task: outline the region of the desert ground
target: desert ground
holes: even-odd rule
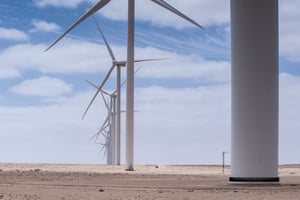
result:
[[[123,199],[128,200],[140,199],[147,200],[165,200],[169,199],[180,200],[192,200],[233,199],[246,200],[250,199],[257,200],[263,199],[277,200],[288,199],[293,200],[300,199],[300,165],[285,165],[279,167],[279,172],[281,183],[274,185],[234,185],[228,184],[229,171],[231,171],[227,165],[224,175],[221,166],[157,166],[153,165],[139,166],[135,166],[135,171],[131,172],[125,171],[125,166],[85,165],[69,165],[47,164],[22,164],[0,163],[0,199],[5,200],[11,199],[22,200],[54,200],[58,199],[63,200],[91,200],[96,199],[115,200],[119,200]]]

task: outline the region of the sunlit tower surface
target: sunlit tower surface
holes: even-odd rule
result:
[[[230,182],[279,182],[278,173],[278,69],[278,0],[231,0],[231,18],[232,62],[232,132],[231,141],[232,145],[231,154],[231,173]]]

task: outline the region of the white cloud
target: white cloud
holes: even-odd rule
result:
[[[175,164],[182,160],[181,164],[202,163],[218,163],[220,151],[228,149],[229,135],[229,100],[230,94],[228,85],[214,87],[185,88],[176,90],[158,87],[137,88],[136,93],[136,128],[135,141],[136,163],[171,163]],[[90,110],[85,120],[81,120],[82,113],[95,91],[84,93],[79,93],[51,106],[33,107],[0,107],[0,120],[4,123],[1,128],[0,153],[2,161],[11,162],[28,162],[91,163],[105,162],[103,155],[99,153],[100,147],[88,139],[95,133],[106,116],[106,110],[100,98],[96,99],[95,104]],[[168,145],[170,149],[164,153],[160,151]],[[224,139],[213,143],[216,137]],[[204,148],[211,149],[210,153],[205,152]],[[122,138],[124,138],[124,126],[122,132]],[[149,148],[153,149],[150,155]],[[124,140],[122,145],[124,149]]]
[[[204,26],[212,25],[212,24],[216,25],[224,24],[229,22],[229,10],[230,1],[222,0],[224,1],[216,0],[207,1],[203,0],[190,0],[187,4],[187,2],[176,0],[178,1],[166,1],[170,4],[182,12],[196,21],[200,24]],[[179,17],[168,11],[155,5],[154,4],[153,9],[149,10],[147,8],[151,7],[143,6],[143,13],[146,12],[146,14],[142,14],[141,18],[145,20],[150,21],[153,23],[157,23],[166,26],[174,26],[179,28],[188,26],[192,26],[187,22],[183,20],[178,20]],[[140,8],[142,10],[142,4]]]
[[[290,60],[298,62],[300,61],[300,41],[299,37],[300,33],[300,26],[299,28],[300,21],[300,17],[298,8],[300,7],[300,2],[296,0],[280,0],[280,50],[280,54]]]
[[[208,1],[204,0],[190,0],[188,3],[184,1],[176,0],[169,0],[167,2],[188,16],[196,21],[200,24],[205,26],[215,24],[227,24],[229,21],[229,9],[230,1],[226,0],[212,0]],[[149,0],[144,1],[136,1],[136,18],[139,20],[147,21],[157,25],[166,26],[170,26],[178,28],[191,27],[192,25],[169,11],[163,8]],[[100,13],[106,17],[115,20],[127,20],[127,8],[127,1],[119,0],[114,0],[109,3]]]
[[[60,30],[60,26],[54,23],[49,22],[41,20],[35,19],[36,20],[32,20],[32,23],[35,28],[33,28],[33,29],[29,31],[32,32],[36,32],[40,31],[45,32],[55,32]]]
[[[154,86],[143,88],[136,88],[135,110],[139,111],[135,113],[135,163],[144,164],[150,163],[159,164],[221,164],[220,153],[225,150],[230,152],[230,84],[224,84],[216,86],[203,86],[192,88],[170,89],[158,86]],[[103,155],[99,153],[100,147],[88,140],[95,132],[106,115],[106,110],[100,98],[96,99],[95,103],[85,119],[81,120],[82,113],[95,91],[89,91],[84,93],[78,93],[51,106],[35,107],[0,107],[1,114],[0,119],[3,124],[1,128],[0,157],[3,162],[38,162],[79,163],[105,163]],[[300,88],[300,77],[288,74],[280,74],[280,163],[299,163],[299,134],[296,130],[300,130],[298,108],[300,104],[300,96],[298,92]],[[123,142],[122,146],[124,151],[124,126],[122,133]],[[125,103],[123,98],[123,109]],[[124,156],[121,161],[124,163]]]
[[[18,70],[9,68],[1,67],[0,68],[0,80],[3,79],[7,79],[19,77],[21,76],[20,72]]]
[[[74,96],[67,98],[62,102],[54,105],[35,107],[5,107],[0,105],[0,111],[1,113],[0,120],[2,124],[1,128],[0,153],[1,161],[14,162],[31,162],[54,163],[99,163],[103,157],[99,152],[101,148],[88,139],[97,131],[99,121],[104,114],[101,110],[101,105],[96,101],[94,106],[88,113],[86,120],[80,120],[85,107],[94,92],[87,92],[85,93],[78,93]]]
[[[136,104],[135,108],[138,112],[136,114],[136,148],[137,160],[148,163],[179,164],[219,163],[219,153],[224,150],[229,150],[230,132],[230,89],[228,84],[216,86],[208,86],[193,88],[169,89],[157,86],[136,89]],[[220,138],[216,141],[214,138]],[[168,149],[165,152],[166,145]],[[150,153],[147,149],[151,149]]]
[[[300,161],[298,158],[299,146],[298,142],[299,138],[299,134],[300,124],[299,125],[300,117],[299,113],[300,101],[300,93],[298,92],[300,88],[300,77],[290,74],[284,73],[280,75],[280,113],[279,127],[280,133],[280,156],[281,163],[293,163],[291,164],[299,163]]]
[[[72,91],[72,86],[59,79],[45,76],[39,78],[30,80],[26,80],[22,82],[22,83],[11,88],[10,91],[11,91],[19,95],[30,96],[52,97],[55,97],[71,93]]]
[[[106,72],[109,68],[111,64],[111,61],[105,47],[94,43],[66,40],[47,52],[42,52],[47,47],[44,45],[36,45],[28,44],[16,45],[6,49],[0,53],[0,59],[5,67],[21,71],[30,69],[39,71],[45,73],[81,73]],[[136,59],[163,58],[170,58],[169,60],[150,62],[137,63],[136,66],[142,66],[143,70],[137,75],[137,77],[179,79],[188,79],[200,80],[203,82],[210,82],[214,81],[221,82],[228,81],[230,77],[229,68],[230,70],[229,62],[225,61],[214,61],[206,60],[196,55],[182,55],[149,47],[147,48],[136,48]],[[112,46],[117,57],[121,60],[126,56],[126,48],[121,46]]]
[[[160,61],[146,62],[136,64],[136,66],[141,66],[142,70],[137,74],[137,77],[148,78],[173,79],[189,79],[190,81],[211,82],[228,82],[230,79],[230,62],[226,61],[218,61],[206,60],[196,55],[182,55],[159,50],[151,47],[142,49],[137,47],[137,56],[140,58],[168,58],[170,59]],[[154,55],[150,57],[149,55]]]
[[[53,6],[58,7],[62,7],[73,8],[77,7],[80,3],[88,1],[89,0],[34,0],[35,4],[39,7]]]
[[[229,10],[230,0],[212,0],[208,1],[204,0],[191,0],[187,3],[179,0],[167,1],[167,2],[185,14],[204,26],[214,24],[227,24],[229,21]],[[137,19],[150,22],[154,24],[165,26],[170,26],[180,28],[191,26],[189,23],[181,19],[178,19],[179,17],[167,10],[157,5],[149,0],[145,0],[143,1],[136,1],[136,15]],[[101,14],[110,19],[117,20],[127,20],[127,1],[121,0],[113,0],[102,10],[100,12]],[[36,5],[40,7],[52,6],[59,7],[64,7],[73,8],[77,7],[80,3],[87,2],[91,3],[91,7],[97,0],[35,0]]]
[[[0,54],[0,59],[3,65],[9,68],[21,70],[26,70],[31,69],[40,71],[44,73],[67,73],[90,72],[97,72],[105,70],[109,67],[110,63],[107,53],[105,52],[105,48],[93,43],[83,42],[78,41],[74,42],[67,40],[65,40],[49,51],[44,53],[44,51],[47,47],[46,45],[40,44],[35,45],[31,44],[25,44],[15,45],[3,50]]]
[[[1,40],[6,40],[21,41],[25,41],[29,40],[29,36],[24,32],[16,29],[9,29],[1,27],[0,28],[0,40],[3,39]]]

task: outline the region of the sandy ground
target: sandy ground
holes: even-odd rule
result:
[[[300,166],[296,165],[282,166],[279,169],[281,183],[277,185],[230,185],[227,183],[229,174],[229,168],[227,167],[224,175],[220,166],[136,166],[134,172],[126,172],[124,166],[78,165],[28,164],[10,164],[0,163],[0,199],[7,199],[44,200],[49,199],[53,200],[57,199],[66,200],[91,200],[95,199],[116,200],[124,199],[132,200],[136,199],[151,200],[175,199],[176,200],[203,199],[207,200],[218,199],[246,200],[250,199],[257,200],[264,199],[276,200],[289,199],[293,200],[300,199]]]

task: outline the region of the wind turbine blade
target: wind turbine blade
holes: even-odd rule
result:
[[[138,67],[134,72],[134,74],[135,74],[142,69],[140,68],[142,67]],[[127,80],[126,80],[122,82],[121,87],[122,87],[126,84]]]
[[[106,146],[105,144],[100,144],[102,145],[102,149],[101,147],[100,152],[102,152]],[[106,154],[106,152],[104,152],[104,157]]]
[[[101,133],[101,134],[105,139],[107,136],[107,134],[105,130],[104,129]],[[107,125],[106,124],[106,126],[107,126]]]
[[[142,69],[140,68],[142,67],[138,67],[134,72],[134,74],[135,74]]]
[[[53,44],[48,47],[45,51],[47,51],[51,48],[57,43],[68,33],[74,28],[86,19],[95,13],[102,8],[111,1],[109,0],[101,0],[97,3],[81,17],[72,25],[56,40]]]
[[[98,86],[97,85],[93,83],[88,80],[86,80],[86,82],[95,88],[98,89]]]
[[[107,145],[103,146],[105,147],[104,156],[108,156],[107,153],[108,149],[107,151]]]
[[[101,95],[107,109],[108,111],[109,109],[108,103],[104,96],[102,92],[101,91]]]
[[[203,27],[193,20],[187,16],[185,15],[181,12],[173,7],[169,4],[167,3],[163,0],[150,0],[157,4],[170,11],[186,20],[193,24],[202,29],[204,29]]]
[[[121,88],[126,84],[127,80],[124,80],[120,86]],[[135,75],[139,70],[140,72],[141,67],[138,67],[134,72]],[[111,94],[116,94],[117,92],[117,90],[116,90]]]
[[[100,133],[101,131],[102,133],[103,129],[104,131],[107,126],[109,116],[107,116],[107,117],[103,123],[103,125],[101,126]]]
[[[113,102],[112,104],[113,100],[114,99],[110,98],[110,114],[114,113],[113,112]]]
[[[147,61],[145,62],[150,61],[156,61],[169,59],[171,58],[159,58],[157,59],[146,59],[134,60],[134,62],[144,62]]]
[[[112,61],[116,61],[115,57],[112,50],[105,37],[98,23],[94,17],[93,18],[93,19],[97,27],[97,28],[101,35],[103,40],[104,40],[106,46],[112,60]]]
[[[104,123],[103,121],[102,125],[98,132],[91,137],[90,140],[94,139],[95,137],[95,143],[97,143],[97,141],[100,135],[103,135],[103,133],[102,133],[106,126],[106,124],[108,120],[109,116],[104,120]]]
[[[98,131],[97,133],[93,135],[90,139],[91,140],[95,139],[94,142],[97,143],[97,140],[100,134]]]
[[[102,124],[102,125],[97,134],[100,135],[104,134],[103,133],[103,130],[104,132],[107,125],[106,124],[108,121],[109,116],[107,116],[103,123]]]
[[[91,82],[88,80],[85,81],[92,86],[97,89],[99,89],[99,87],[95,84]],[[106,91],[102,89],[101,88],[101,92],[109,96],[112,95],[110,94]]]
[[[103,100],[107,109],[108,109],[108,104],[103,94],[105,94],[109,96],[112,94],[110,94],[104,90],[102,89],[100,89]],[[91,82],[87,80],[85,81],[97,89],[99,89],[98,86]]]
[[[97,92],[95,94],[90,102],[83,115],[82,119],[84,119],[84,118],[88,111],[91,106],[99,93],[106,82],[110,76],[115,66],[113,64],[112,66],[107,74],[105,78],[101,84],[98,88]]]
[[[127,80],[123,81],[120,87],[122,87],[126,84]]]

